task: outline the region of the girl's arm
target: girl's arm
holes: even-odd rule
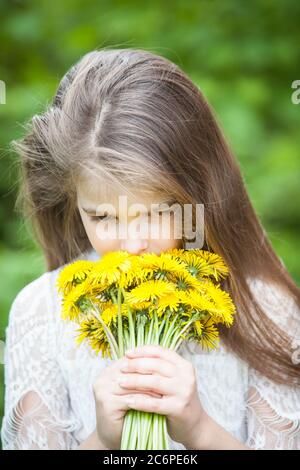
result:
[[[205,414],[205,418],[202,417],[201,421],[199,423],[199,427],[195,428],[194,437],[190,442],[185,443],[186,449],[191,450],[254,450],[242,443],[210,417],[206,412]]]
[[[90,434],[90,436],[78,446],[75,450],[108,450],[99,439],[98,436],[96,429],[94,432]]]
[[[69,406],[69,396],[64,377],[60,369],[57,359],[55,319],[52,293],[51,274],[47,272],[23,288],[17,295],[12,304],[9,316],[9,321],[6,331],[6,342],[4,358],[5,372],[5,406],[1,432],[2,445],[4,450],[67,450],[77,448],[78,442],[75,436],[77,430],[82,425]]]
[[[300,449],[300,386],[292,384],[287,378],[286,384],[280,384],[264,376],[250,366],[248,376],[248,391],[246,399],[246,407],[247,439],[244,443],[253,449],[293,449]],[[268,316],[290,336],[291,353],[290,362],[298,365],[300,372],[300,310],[293,298],[274,285],[257,279],[252,284],[255,295]]]

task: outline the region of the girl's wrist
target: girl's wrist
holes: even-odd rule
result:
[[[215,421],[204,411],[196,426],[194,426],[194,430],[192,435],[189,439],[187,443],[183,443],[187,450],[228,450],[250,450],[250,447],[247,446],[242,442],[237,439]]]
[[[211,419],[209,415],[202,409],[200,416],[197,421],[195,425],[193,426],[193,430],[192,435],[189,436],[188,441],[183,443],[187,450],[205,450],[209,449],[210,444],[211,428]]]
[[[109,450],[104,445],[99,438],[97,431],[97,429],[95,429],[84,442],[81,443],[77,448],[77,450]]]

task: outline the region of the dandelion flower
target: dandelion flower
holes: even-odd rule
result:
[[[203,295],[213,303],[215,307],[215,311],[213,313],[214,320],[217,322],[223,322],[227,327],[233,324],[233,316],[236,312],[235,306],[229,294],[225,291],[221,289],[219,285],[216,285],[209,281],[204,284],[206,289],[203,291]]]
[[[77,321],[82,313],[81,310],[80,302],[85,299],[89,291],[89,285],[90,287],[89,278],[82,283],[79,284],[72,288],[66,296],[62,300],[62,319],[68,319],[72,321]]]
[[[200,344],[202,348],[208,350],[216,348],[219,342],[219,334],[218,330],[215,325],[214,321],[209,317],[205,322],[201,323],[200,327],[198,320],[193,324],[196,335],[196,341]],[[199,335],[200,332],[200,337]]]
[[[167,279],[168,274],[176,274],[174,275],[184,274],[186,271],[185,265],[178,260],[175,259],[169,254],[162,253],[159,257],[155,254],[149,253],[145,253],[141,259],[140,263],[143,268],[149,268],[153,271],[155,271],[155,279]]]
[[[76,339],[76,343],[79,344],[87,339],[91,347],[96,353],[102,352],[103,357],[108,356],[110,357],[109,348],[109,344],[105,333],[99,320],[95,316],[90,314],[85,319],[80,322],[80,327],[77,331],[79,334]]]
[[[186,250],[182,257],[185,262],[186,262],[191,273],[199,277],[211,276],[215,278],[216,282],[228,275],[228,268],[221,257],[214,253],[205,250],[197,249],[191,250]]]
[[[149,280],[142,283],[130,291],[126,296],[126,301],[134,303],[135,302],[141,302],[152,300],[159,298],[176,290],[176,288],[174,284],[170,282],[159,280]]]
[[[56,283],[57,288],[60,293],[67,294],[71,290],[73,286],[84,281],[90,271],[94,268],[94,264],[92,261],[84,260],[79,260],[67,265],[61,270],[58,276]]]
[[[121,276],[121,272],[127,272],[131,267],[131,261],[130,259],[131,255],[123,250],[108,253],[95,263],[94,268],[91,274],[92,282],[97,284],[108,285],[119,281]]]
[[[159,298],[156,308],[159,315],[163,314],[164,312],[167,308],[171,311],[173,312],[177,310],[179,305],[181,301],[181,297],[179,293],[179,292],[176,291]]]

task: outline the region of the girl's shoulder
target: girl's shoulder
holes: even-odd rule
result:
[[[8,323],[5,330],[6,344],[6,349],[10,350],[22,347],[25,349],[24,343],[31,344],[37,341],[40,337],[51,334],[52,328],[50,328],[51,323],[54,318],[52,306],[53,302],[51,295],[51,291],[50,272],[45,272],[38,277],[27,284],[18,292],[12,301],[8,317]]]

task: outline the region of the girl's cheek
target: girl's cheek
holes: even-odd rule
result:
[[[94,249],[99,255],[103,255],[107,252],[114,251],[118,250],[119,242],[120,241],[109,238],[105,239],[97,230],[97,223],[88,221],[83,219],[83,224],[88,238],[91,244]]]
[[[118,240],[99,240],[96,236],[94,239],[90,240],[92,245],[96,252],[102,255],[111,251],[115,251],[119,250],[119,245]]]
[[[161,239],[163,240],[154,240],[152,245],[153,247],[153,251],[157,254],[158,254],[163,251],[174,248],[180,248],[182,245],[182,241],[180,240],[165,240]]]

